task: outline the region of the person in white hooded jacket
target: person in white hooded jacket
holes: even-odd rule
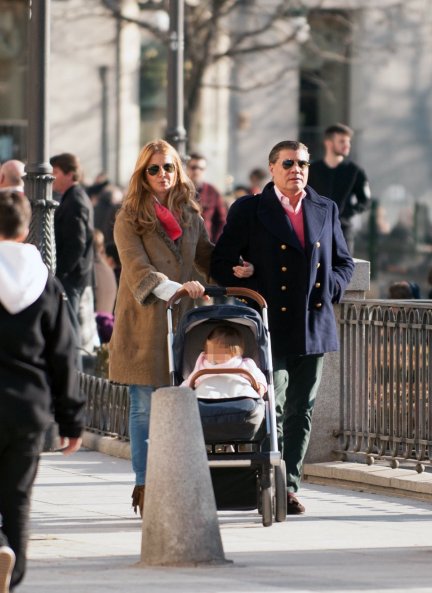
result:
[[[0,514],[1,518],[0,539],[0,592],[10,592],[23,578],[25,571],[28,521],[32,486],[35,478],[45,430],[51,421],[53,412],[59,429],[62,452],[67,455],[79,449],[84,421],[84,399],[78,387],[74,358],[75,346],[65,299],[61,285],[49,272],[35,246],[23,243],[28,234],[31,211],[29,200],[21,192],[5,191],[0,193]]]

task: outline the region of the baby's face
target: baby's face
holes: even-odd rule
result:
[[[206,357],[208,361],[212,364],[220,364],[224,363],[233,358],[233,355],[229,348],[221,344],[211,340],[207,340],[206,345]]]

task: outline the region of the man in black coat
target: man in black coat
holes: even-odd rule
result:
[[[72,324],[78,337],[80,336],[79,311],[80,300],[85,288],[92,285],[93,275],[93,207],[89,198],[83,188],[79,183],[80,175],[80,165],[77,157],[69,153],[62,153],[51,158],[50,161],[55,179],[53,183],[53,190],[61,196],[60,205],[55,209],[54,224],[56,248],[56,275],[62,284],[68,299],[68,303]]]
[[[225,228],[213,251],[211,276],[223,286],[243,286],[257,291],[263,295],[269,305],[269,327],[271,336],[277,421],[280,445],[286,465],[288,514],[298,514],[305,511],[295,495],[300,483],[303,462],[309,441],[313,408],[321,377],[324,353],[338,349],[338,333],[332,304],[340,301],[353,273],[354,263],[349,253],[341,228],[336,204],[330,199],[320,196],[307,185],[309,161],[309,153],[306,146],[296,141],[284,141],[277,144],[269,153],[269,170],[274,180],[266,185],[261,194],[238,199],[230,208]]]
[[[320,194],[328,197],[335,201],[338,206],[342,229],[351,254],[354,252],[354,234],[353,219],[355,215],[363,212],[369,207],[371,196],[369,184],[365,172],[355,163],[347,159],[350,152],[353,133],[352,129],[345,125],[340,123],[329,126],[324,133],[324,145],[325,153],[323,159],[312,162],[310,167],[308,184]]]

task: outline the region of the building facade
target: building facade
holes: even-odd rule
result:
[[[266,167],[269,148],[282,138],[299,138],[309,145],[313,158],[320,156],[322,133],[328,124],[339,120],[355,129],[352,158],[366,169],[374,196],[378,199],[390,228],[412,215],[417,206],[428,208],[432,205],[432,82],[432,12],[428,0],[305,0],[279,26],[291,41],[273,51],[265,50],[219,62],[207,70],[195,129],[190,130],[190,148],[204,152],[209,160],[208,178],[224,191],[237,183],[247,183],[248,173],[253,167]],[[125,185],[134,166],[139,147],[150,138],[164,135],[166,99],[166,54],[146,30],[134,23],[134,19],[150,18],[147,10],[140,11],[137,0],[122,0],[118,3],[99,0],[51,0],[50,119],[50,153],[70,151],[80,155],[88,181],[104,169],[113,181]],[[31,99],[31,89],[26,89],[28,0],[0,0],[0,160],[26,157],[26,101]],[[126,19],[116,19],[111,6],[118,6]],[[242,18],[241,14],[229,17],[237,28]],[[269,46],[276,39],[266,37]]]

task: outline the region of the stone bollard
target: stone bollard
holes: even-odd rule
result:
[[[192,389],[177,387],[159,388],[152,396],[148,460],[142,530],[141,566],[179,566],[226,563],[220,534],[215,500],[196,397]]]

